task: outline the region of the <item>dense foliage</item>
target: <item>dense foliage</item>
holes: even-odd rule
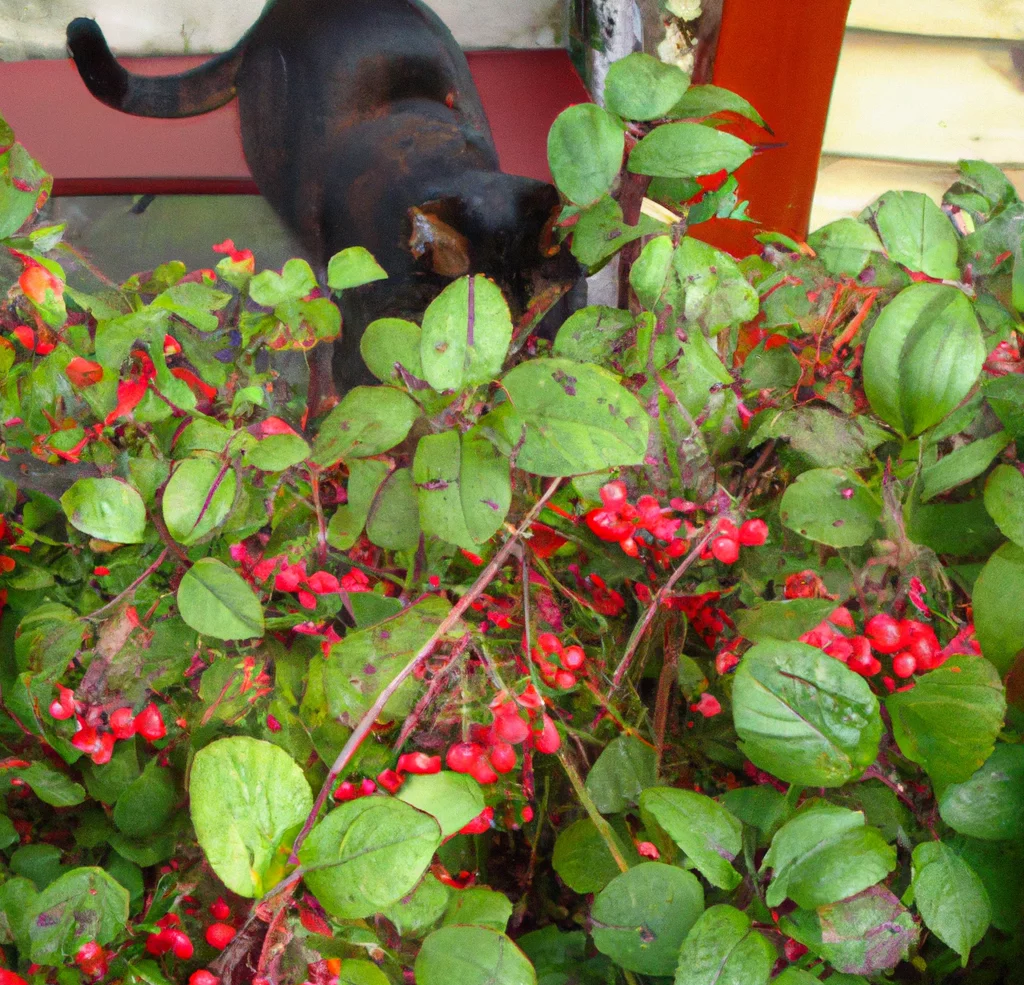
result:
[[[1023,203],[997,169],[970,161],[940,207],[918,193],[892,193],[801,243],[765,235],[762,255],[737,261],[688,233],[705,218],[745,216],[732,173],[753,150],[724,128],[737,114],[759,122],[746,102],[638,54],[612,69],[605,108],[574,106],[555,123],[549,146],[569,249],[592,270],[622,253],[622,307],[579,310],[549,344],[513,322],[500,292],[483,277],[455,281],[416,322],[391,319],[369,327],[362,350],[381,386],[354,389],[317,427],[304,427],[304,393],[272,354],[307,349],[339,332],[338,311],[303,260],[257,274],[252,253],[224,242],[216,269],[188,272],[176,262],[89,295],[65,282],[60,228],[32,226],[49,181],[0,122],[0,241],[22,267],[0,305],[0,430],[16,481],[0,480],[0,881],[1,982],[384,984],[738,983],[1009,982],[1021,945],[1024,752],[1014,661],[1024,646],[1024,375],[1017,313],[1024,310]],[[334,257],[326,287],[339,294],[383,275],[363,250]]]

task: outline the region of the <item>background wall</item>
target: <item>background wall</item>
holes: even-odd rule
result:
[[[263,9],[263,0],[35,0],[0,0],[0,61],[64,56],[64,26],[76,16],[91,16],[99,21],[114,51],[121,54],[172,54],[220,51],[232,46]],[[565,44],[566,4],[561,0],[425,0],[444,19],[464,48],[553,47]]]

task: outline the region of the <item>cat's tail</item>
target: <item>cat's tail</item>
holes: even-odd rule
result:
[[[155,77],[132,74],[120,65],[110,50],[98,24],[90,18],[76,18],[67,27],[67,45],[82,78],[90,92],[105,105],[132,115],[165,118],[184,117],[203,114],[227,103],[235,96],[235,78],[241,59],[245,38],[230,50],[189,71],[175,75]]]

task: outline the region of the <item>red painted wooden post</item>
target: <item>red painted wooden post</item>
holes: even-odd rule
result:
[[[735,254],[748,254],[760,248],[752,236],[760,230],[777,230],[798,239],[806,238],[826,119],[850,0],[725,0],[713,75],[714,84],[733,90],[749,100],[773,129],[773,136],[750,124],[733,129],[734,133],[756,143],[779,143],[785,146],[760,153],[739,169],[740,196],[750,200],[749,214],[758,220],[758,225],[718,221],[695,227],[695,235]]]

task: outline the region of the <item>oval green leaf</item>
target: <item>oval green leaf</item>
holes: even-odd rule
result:
[[[986,841],[1004,841],[1024,839],[1024,746],[999,744],[985,763],[976,773],[964,782],[950,784],[943,792],[939,802],[940,814],[944,822],[960,833]]]
[[[592,934],[596,947],[621,967],[641,974],[666,976],[674,973],[681,945],[704,909],[704,891],[694,875],[677,867],[657,862],[645,862],[616,877],[595,899],[591,912]]]
[[[404,439],[420,413],[417,404],[405,393],[394,387],[356,387],[345,396],[324,421],[314,443],[313,462],[324,468],[332,467],[343,459],[370,457],[389,450]]]
[[[628,168],[631,172],[650,176],[684,178],[713,174],[721,170],[733,171],[751,157],[753,151],[748,143],[730,134],[697,123],[679,122],[659,126],[640,141],[629,155]]]
[[[524,953],[505,935],[489,928],[477,926],[446,926],[434,932],[424,940],[415,961],[414,974],[417,985],[525,985],[536,985],[537,980],[534,968]]]
[[[753,928],[750,918],[744,913],[729,905],[715,905],[702,914],[687,936],[680,950],[674,985],[767,985],[776,958],[776,950],[762,934]]]
[[[1008,465],[999,465],[993,470],[986,483],[984,497],[986,510],[1004,535],[1020,547],[1024,547],[1024,476],[1016,467]]]
[[[371,322],[360,339],[360,352],[368,368],[382,382],[400,385],[404,382],[398,368],[402,368],[410,375],[421,380],[424,375],[420,356],[422,332],[420,326],[410,321],[397,318],[385,318]]]
[[[784,525],[809,539],[833,547],[853,547],[863,545],[874,534],[881,512],[881,504],[858,476],[843,469],[814,469],[803,473],[785,490],[780,505],[780,516]]]
[[[1024,606],[1009,601],[1024,598],[1024,548],[1011,542],[1002,546],[992,554],[975,583],[972,599],[975,628],[982,653],[1002,674],[1006,672],[1024,647]]]
[[[421,811],[432,816],[440,826],[443,839],[451,837],[483,811],[486,805],[481,787],[474,779],[466,775],[443,770],[438,774],[408,776],[397,795],[400,799]]]
[[[121,480],[110,478],[86,478],[77,481],[65,492],[60,501],[64,512],[72,526],[89,536],[114,543],[127,544],[141,543],[144,539],[146,527],[146,513],[144,501],[136,490]]]
[[[345,249],[331,257],[328,264],[327,286],[336,291],[342,291],[387,278],[387,273],[376,261],[370,252],[363,247],[357,246]]]
[[[609,112],[594,104],[580,104],[567,108],[556,118],[549,132],[547,149],[549,164],[557,188],[572,202],[581,206],[590,205],[609,192],[621,168],[625,145],[625,137],[622,123]]]
[[[734,723],[742,742],[743,751],[757,766],[786,781],[809,786],[839,787],[860,774],[875,760],[882,732],[878,701],[865,680],[838,661],[819,650],[799,643],[769,642],[756,644],[744,657],[735,675],[733,694]]]
[[[689,76],[677,66],[667,64],[652,56],[641,52],[635,52],[614,62],[609,68],[604,87],[605,104],[610,111],[628,120],[647,121],[666,116],[685,94],[690,82]]]
[[[183,576],[177,592],[177,603],[181,617],[188,626],[204,635],[223,640],[242,640],[262,637],[264,630],[263,608],[253,590],[240,575],[215,558],[204,558],[194,564]]]
[[[606,746],[588,773],[586,780],[586,789],[600,813],[607,814],[623,813],[631,804],[636,804],[642,791],[655,784],[657,771],[655,751],[648,745],[631,736],[625,735],[615,739]]]
[[[237,488],[237,479],[234,469],[223,470],[220,462],[205,457],[182,461],[175,470],[165,488],[162,503],[163,518],[172,537],[181,544],[190,545],[196,543],[214,531],[226,518],[234,502]]]
[[[921,282],[906,288],[887,305],[871,329],[864,351],[863,371],[865,392],[875,414],[905,435],[913,436],[942,421],[968,394],[978,378],[985,356],[981,331],[970,300],[956,287]]]
[[[959,277],[958,261],[958,239],[950,219],[930,197],[918,191],[887,192],[870,209],[883,244],[891,259],[913,271],[919,271],[936,278],[954,280]]]
[[[244,736],[236,736],[215,741],[196,753],[190,776],[190,808],[197,839],[214,871],[231,891],[248,898],[259,897],[286,875],[286,864],[292,842],[313,806],[313,795],[301,769],[284,750],[268,742]]]

